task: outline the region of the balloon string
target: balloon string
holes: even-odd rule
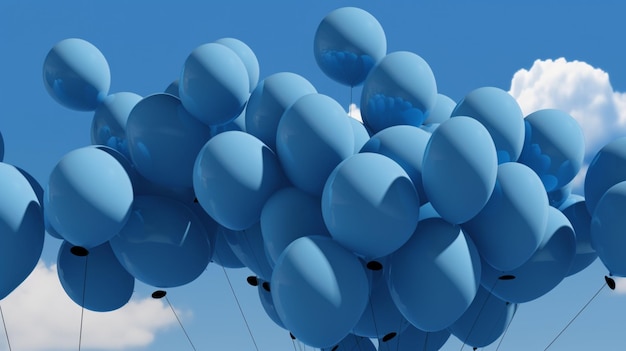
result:
[[[371,295],[371,291],[370,289],[369,296],[369,302],[372,318],[376,335],[380,335],[378,329],[375,316],[374,309],[372,302]],[[360,344],[359,346],[359,351],[360,349]],[[358,343],[357,344],[358,346]]]
[[[259,268],[260,271],[262,267],[258,258],[256,254],[256,249],[255,251],[250,243],[247,232],[246,230],[243,230],[244,234],[244,237],[249,248],[250,248],[250,253],[251,251],[254,260]]]
[[[79,332],[78,351],[80,351],[81,350],[82,342],[83,322],[84,318],[84,313],[85,307],[84,309],[86,294],[86,283],[87,279],[88,263],[88,254],[85,258],[84,274],[83,287],[81,305],[81,311],[80,328]]]
[[[498,321],[504,316],[506,319],[505,315],[507,314],[507,310],[506,308],[501,311],[497,319],[495,319],[493,324],[489,335],[493,335],[493,334],[495,330],[498,325],[497,321]],[[508,306],[512,303],[509,302],[506,302],[506,306]],[[505,331],[506,329],[510,323],[510,320],[505,327]],[[514,306],[514,314],[516,311],[517,306]],[[512,319],[513,315],[511,318]]]
[[[294,351],[298,351],[296,345],[296,343],[294,339],[292,339],[292,343],[294,348]]]
[[[563,333],[574,321],[586,308],[600,293],[604,288],[607,285],[605,281],[600,288],[593,296],[578,312],[567,324],[550,343],[544,350],[545,351],[549,349],[553,344]]]
[[[498,351],[505,337],[514,318],[516,314],[519,307],[519,305],[516,306],[510,321],[507,324],[503,333],[502,337],[501,337],[496,349],[496,351]]]
[[[245,323],[246,327],[254,345],[256,350],[259,351],[257,344],[253,335],[242,308],[240,303],[236,295],[233,287],[225,268],[222,266],[223,271],[234,298]]]
[[[426,334],[424,340],[423,350],[427,350],[428,336],[429,338],[430,332],[426,332]]]
[[[5,320],[1,306],[0,304],[0,318],[2,319],[2,323],[4,328],[6,338],[9,350],[10,351],[12,350],[7,329]]]
[[[492,294],[492,292],[495,288],[499,280],[500,279],[496,279],[494,283],[492,285],[489,291],[489,295],[487,297],[483,302],[479,310],[477,315],[472,324],[468,333],[465,337],[461,346],[460,351],[462,351],[466,343],[474,329],[479,318],[488,301]]]
[[[197,350],[196,349],[189,336],[180,319],[172,305],[167,296],[165,296],[165,300],[166,300],[170,308],[179,324],[183,332],[191,346],[193,350]]]

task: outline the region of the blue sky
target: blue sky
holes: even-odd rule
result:
[[[112,76],[111,92],[131,91],[144,96],[164,90],[179,75],[184,60],[195,47],[225,37],[239,38],[251,47],[260,62],[261,78],[283,71],[296,72],[309,80],[319,92],[333,97],[347,108],[350,102],[350,90],[326,77],[315,63],[312,50],[314,33],[323,16],[341,6],[359,6],[374,15],[385,29],[388,52],[405,50],[417,53],[429,63],[435,75],[439,91],[457,101],[474,88],[492,85],[512,92],[526,113],[550,105],[570,112],[584,126],[589,151],[626,132],[623,122],[626,118],[626,51],[622,47],[622,37],[626,27],[622,18],[626,5],[616,0],[599,3],[588,1],[529,1],[521,2],[485,1],[320,1],[316,2],[276,1],[137,1],[133,2],[37,1],[0,1],[0,78],[0,129],[5,141],[5,161],[29,171],[44,185],[52,168],[66,152],[90,144],[91,113],[71,111],[57,104],[44,89],[41,73],[44,57],[55,43],[68,37],[80,37],[96,45],[107,58]],[[35,278],[24,284],[30,290],[14,294],[0,301],[14,349],[48,350],[77,349],[80,308],[54,295],[56,274],[51,268],[59,242],[49,237]],[[255,350],[221,267],[211,264],[206,273],[189,285],[168,291],[170,298],[197,349]],[[139,285],[130,305],[110,315],[86,314],[83,334],[84,350],[113,349],[154,351],[191,349],[167,305],[148,299],[152,288]],[[598,260],[586,270],[562,282],[558,288],[538,300],[521,306],[501,346],[501,350],[543,350],[601,285],[606,271]],[[626,324],[626,292],[610,292],[606,288],[549,350],[595,349],[622,350],[626,342],[622,329]],[[227,271],[259,350],[296,350],[287,332],[274,325],[261,309],[256,290],[245,283],[247,269]],[[459,350],[462,344],[452,337],[443,350]],[[8,350],[6,343],[0,336],[0,350]],[[358,102],[359,88],[354,89],[354,100]],[[485,350],[496,350],[496,343]]]

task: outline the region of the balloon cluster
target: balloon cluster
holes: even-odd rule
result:
[[[43,80],[50,95],[68,109],[94,111],[91,138],[94,145],[68,152],[52,171],[42,199],[33,189],[32,179],[12,166],[0,163],[0,243],[1,299],[14,289],[35,266],[43,243],[44,223],[49,234],[64,240],[58,255],[59,279],[70,298],[86,308],[103,312],[116,309],[128,302],[136,279],[161,289],[183,285],[195,280],[210,262],[230,268],[246,266],[256,274],[260,299],[270,318],[304,343],[327,351],[358,344],[367,349],[373,337],[397,350],[438,350],[451,335],[478,348],[497,340],[518,306],[546,294],[565,278],[585,268],[599,256],[612,274],[626,276],[626,263],[621,253],[626,246],[626,215],[626,138],[615,140],[600,151],[590,165],[585,182],[585,197],[571,194],[571,183],[583,166],[583,133],[574,119],[563,111],[548,108],[524,116],[514,98],[497,87],[482,87],[470,92],[458,103],[439,93],[429,64],[412,52],[387,52],[384,30],[375,18],[359,8],[339,8],[323,19],[315,33],[314,52],[317,63],[327,76],[347,86],[363,85],[360,103],[363,123],[351,118],[335,99],[318,93],[311,83],[293,72],[276,73],[259,81],[259,65],[253,51],[239,40],[227,38],[199,46],[186,58],[179,78],[163,92],[144,97],[128,92],[109,94],[110,74],[106,59],[96,47],[81,39],[65,39],[53,47],[44,61]]]

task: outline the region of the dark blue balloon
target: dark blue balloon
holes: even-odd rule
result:
[[[593,214],[596,206],[599,200],[609,188],[618,183],[626,180],[626,137],[620,137],[610,142],[601,149],[594,157],[589,166],[586,174],[584,187],[585,203],[590,214]]]
[[[448,340],[451,334],[447,329],[434,332],[425,332],[413,326],[409,326],[400,334],[387,340],[385,339],[379,339],[378,351],[439,351]]]
[[[64,241],[58,252],[57,263],[58,277],[65,292],[75,303],[89,310],[100,312],[106,312],[118,309],[127,304],[134,292],[135,278],[119,263],[108,242],[89,249],[87,256],[78,256],[72,252],[73,245]]]
[[[262,306],[269,318],[277,325],[284,329],[286,329],[282,321],[278,315],[275,308],[271,293],[271,287],[270,282],[260,279],[257,287],[259,298]]]
[[[260,70],[258,61],[256,56],[250,47],[240,40],[233,38],[222,38],[215,41],[215,43],[221,44],[229,48],[235,52],[244,64],[245,67],[248,74],[249,82],[249,89],[251,93],[254,90],[258,83],[259,79]]]
[[[592,217],[591,226],[591,242],[602,262],[613,276],[626,277],[626,260],[624,260],[624,248],[626,248],[626,237],[623,230],[626,226],[626,217],[623,210],[626,206],[626,180],[616,184],[609,188],[600,199],[595,207]]]
[[[450,118],[452,113],[456,106],[456,102],[449,97],[445,95],[441,94],[437,94],[436,102],[427,117],[423,123],[424,125],[439,124]]]
[[[370,339],[365,337],[354,335],[356,334],[349,334],[337,344],[331,347],[321,348],[320,351],[376,351],[376,348]]]
[[[251,227],[240,231],[230,231],[226,229],[225,233],[225,237],[232,251],[239,259],[246,266],[259,277],[264,280],[270,280],[272,273],[272,267],[268,261],[265,247],[260,225],[257,223]]]
[[[598,256],[592,245],[591,234],[591,215],[588,213],[584,198],[580,195],[572,194],[560,205],[559,209],[567,218],[573,227],[576,238],[576,255],[573,263],[567,275],[570,276],[583,270],[596,260]]]
[[[92,144],[108,146],[120,152],[129,159],[130,155],[128,148],[128,143],[126,135],[126,124],[131,111],[142,98],[142,97],[136,94],[128,92],[119,92],[121,93],[112,94],[106,97],[96,109],[93,117],[91,129],[91,140]]]

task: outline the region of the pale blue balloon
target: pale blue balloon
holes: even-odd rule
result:
[[[0,300],[8,295],[28,277],[35,267],[41,256],[43,248],[45,233],[43,215],[41,205],[34,190],[29,182],[17,168],[11,165],[0,162],[0,212],[0,278]]]
[[[207,213],[221,225],[232,230],[243,230],[248,228],[259,221],[264,204],[271,195],[284,186],[285,180],[278,159],[272,150],[252,135],[237,131],[229,131],[217,135],[208,141],[198,154],[194,168],[193,179],[194,188],[198,200]]]
[[[430,67],[424,59],[414,53],[401,51],[388,54],[374,67],[364,83],[361,98],[361,115],[366,126],[375,133],[393,125],[401,125],[405,124],[419,126],[425,121],[437,100],[437,88],[434,75]]]
[[[379,22],[369,13],[362,9],[353,7],[344,7],[335,10],[328,14],[320,23],[314,36],[314,53],[317,64],[328,77],[344,85],[355,86],[362,83],[376,63],[385,56],[387,47],[386,37],[383,29]]]
[[[548,207],[548,222],[540,245],[530,259],[518,268],[508,271],[497,270],[483,261],[482,269],[483,273],[481,282],[482,286],[490,291],[494,295],[506,301],[517,303],[529,302],[543,296],[557,286],[566,276],[572,264],[576,251],[576,240],[574,231],[568,219],[556,208]]]
[[[210,242],[204,226],[193,211],[179,201],[157,196],[140,196],[135,199],[130,218],[119,234],[110,239],[110,243],[115,255],[125,269],[137,279],[152,286],[165,288],[184,285],[191,282],[203,273],[211,259],[211,253]]]
[[[362,315],[368,301],[368,279],[358,258],[330,238],[317,236],[298,238],[284,250],[274,268],[271,283],[271,294],[280,319],[296,338],[308,345],[319,348],[334,346],[347,336]]]
[[[585,150],[583,131],[576,120],[564,111],[553,109],[544,109],[532,113],[525,118],[525,142],[518,162],[528,165],[539,175],[547,191],[551,191],[566,185],[573,180],[582,167]]]
[[[432,133],[425,151],[422,166],[422,176],[423,186],[427,197],[437,212],[447,221],[457,224],[465,222],[477,215],[487,202],[492,193],[496,182],[497,168],[497,159],[495,146],[486,128],[475,119],[467,117],[455,117],[444,122]]]
[[[92,44],[82,39],[70,38],[59,42],[48,52],[43,65],[43,79],[44,85],[49,94],[60,104],[70,109],[82,111],[94,111],[109,92],[111,78],[108,64],[102,53]]]
[[[142,97],[134,93],[128,92],[122,92],[108,95],[96,109],[92,120],[91,131],[91,144],[108,146],[120,152],[129,159],[130,155],[128,148],[128,142],[126,136],[126,124],[131,111],[142,98]]]
[[[233,38],[222,38],[215,41],[215,43],[221,44],[229,48],[235,52],[244,64],[248,74],[249,82],[249,91],[252,92],[255,88],[259,80],[260,71],[259,64],[257,58],[255,54],[249,46],[240,40]]]
[[[588,213],[584,198],[580,195],[572,194],[560,205],[559,209],[568,219],[572,225],[576,238],[576,255],[573,263],[567,275],[568,276],[578,273],[590,265],[596,260],[598,256],[592,245],[591,234],[591,215]]]
[[[200,46],[193,50],[186,60],[179,81],[179,95],[183,105],[193,116],[207,125],[216,126],[228,123],[238,116],[244,108],[249,95],[250,88],[248,72],[245,65],[236,52],[224,45],[216,43],[208,43]]]
[[[246,267],[232,250],[231,246],[229,244],[226,236],[232,234],[232,231],[220,225],[219,224],[215,234],[215,247],[213,252],[212,261],[221,266],[227,268],[241,268]]]
[[[134,197],[132,184],[128,174],[125,169],[116,158],[109,153],[96,147],[84,147],[70,152],[62,158],[51,172],[46,192],[47,200],[46,214],[51,226],[67,241],[75,245],[90,248],[102,244],[110,239],[119,232],[126,223],[129,217]]]
[[[253,91],[250,97],[246,108],[245,119],[245,126],[247,131],[261,140],[273,150],[276,150],[276,135],[279,122],[285,110],[289,107],[301,97],[309,94],[318,93],[309,81],[297,74],[289,72],[280,72],[269,76],[260,82]]]
[[[260,225],[257,223],[251,227],[240,231],[230,231],[225,228],[225,237],[232,251],[242,263],[263,280],[267,280],[271,279],[272,271],[272,267],[269,262],[266,253],[265,246]]]
[[[386,256],[400,248],[411,236],[415,230],[419,215],[419,198],[408,175],[396,162],[385,156],[373,153],[359,153],[347,159],[335,168],[328,178],[322,196],[322,214],[327,227],[333,238],[354,253],[369,260]]]
[[[119,309],[128,303],[133,294],[135,285],[135,278],[119,263],[108,242],[89,249],[87,256],[78,256],[71,251],[74,246],[66,241],[60,246],[57,261],[57,271],[60,282],[67,295],[78,305],[92,311],[107,312]]]
[[[276,137],[277,153],[286,174],[293,185],[313,195],[320,196],[327,178],[335,167],[342,161],[354,153],[354,140],[352,128],[346,116],[346,112],[340,104],[328,96],[320,94],[309,94],[300,98],[285,111],[278,125]]]
[[[456,102],[449,97],[445,95],[438,93],[435,104],[430,111],[427,118],[423,122],[424,125],[439,124],[450,118],[456,106]]]
[[[585,203],[590,214],[593,214],[596,206],[599,200],[609,188],[618,183],[626,180],[626,137],[621,137],[613,140],[603,147],[594,157],[589,165],[585,178],[584,189]]]
[[[370,138],[369,133],[364,125],[359,121],[352,117],[348,117],[353,131],[354,139],[354,153],[358,153],[361,149],[367,142]]]
[[[476,295],[480,281],[481,273],[480,257],[470,238],[464,234],[459,226],[447,222],[439,218],[430,218],[420,222],[416,231],[407,243],[390,256],[388,272],[388,282],[391,295],[401,313],[412,325],[424,331],[439,331],[448,327],[458,319],[470,305]]]
[[[264,310],[268,316],[275,324],[284,329],[286,329],[276,310],[275,305],[272,298],[271,291],[271,287],[270,282],[260,279],[257,288],[260,301],[262,306]]]
[[[467,94],[456,106],[451,116],[468,116],[474,118],[486,127],[490,134],[497,150],[498,159],[498,163],[502,163],[516,161],[519,157],[522,151],[524,144],[525,128],[524,123],[524,117],[521,109],[514,97],[504,90],[494,87],[482,87],[474,90]]]
[[[483,260],[499,270],[508,271],[515,269],[527,261],[534,253],[539,246],[543,238],[548,217],[548,199],[539,177],[529,168],[525,165],[513,162],[509,162],[499,165],[496,184],[490,199],[481,211],[469,221],[463,224],[463,228],[477,246]]]
[[[344,338],[337,344],[331,347],[321,348],[320,351],[376,351],[376,348],[372,341],[368,338],[351,334],[349,334]]]
[[[379,339],[378,351],[437,351],[441,349],[448,340],[451,334],[447,329],[434,332],[425,332],[413,326],[408,326],[407,329],[400,334],[388,340]]]
[[[424,155],[430,137],[429,133],[417,127],[405,125],[400,125],[387,128],[373,135],[365,145],[361,148],[360,152],[372,152],[384,155],[394,160],[407,172],[417,191],[422,205],[428,201],[423,185],[422,178],[422,167]]]
[[[211,136],[210,128],[193,118],[183,107],[179,99],[169,94],[160,93],[149,96],[138,102],[131,112],[126,125],[126,131],[131,159],[137,170],[142,176],[155,183],[171,187],[191,187],[193,183],[193,166],[198,153]]]
[[[626,238],[624,235],[624,229],[626,226],[626,218],[623,211],[626,205],[626,181],[615,184],[608,189],[598,202],[592,215],[591,228],[591,242],[602,262],[613,276],[626,277],[626,262],[624,259],[624,249],[626,246]]]

